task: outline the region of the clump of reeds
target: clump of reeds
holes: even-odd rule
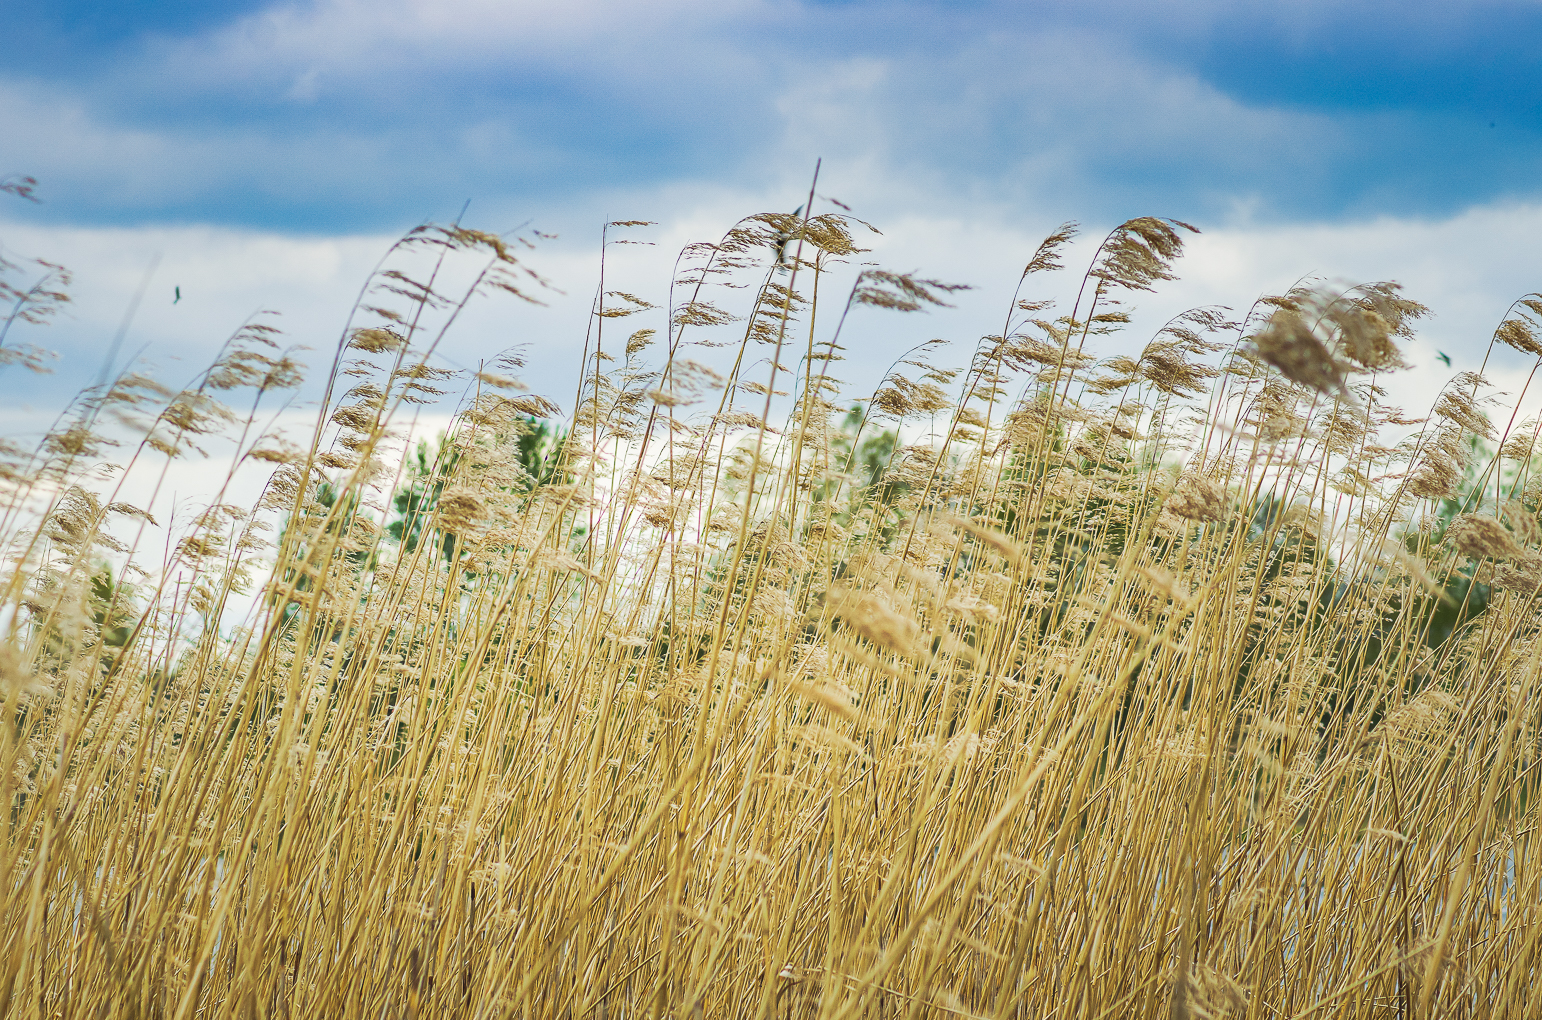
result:
[[[383,271],[338,348],[316,428],[299,442],[264,433],[253,408],[299,382],[301,368],[264,321],[241,329],[207,372],[177,393],[132,375],[90,392],[33,453],[6,449],[0,763],[4,824],[0,1000],[15,1017],[1150,1017],[1533,1016],[1538,900],[1533,842],[1542,557],[1532,426],[1495,428],[1482,378],[1460,376],[1422,420],[1385,403],[1421,307],[1388,283],[1267,296],[1242,316],[1206,308],[1173,319],[1134,357],[1099,358],[1099,344],[1129,322],[1127,299],[1173,277],[1185,225],[1142,217],[1111,231],[1057,312],[1051,282],[1075,229],[1057,230],[1028,263],[1001,328],[953,368],[933,343],[903,354],[857,409],[834,376],[847,316],[901,314],[947,303],[952,285],[869,268],[824,317],[816,284],[861,248],[858,221],[810,207],[751,217],[685,253],[666,296],[600,289],[570,421],[558,437],[556,404],[520,389],[515,358],[457,381],[433,356],[461,306],[486,288],[539,296],[517,243],[458,227],[414,231],[400,247],[428,269]],[[100,461],[155,473],[221,434],[238,440],[236,462],[277,467],[257,507],[214,503],[186,524],[158,520],[102,487]],[[470,387],[443,445],[399,467],[402,410],[454,387]],[[1539,298],[1526,297],[1493,336],[1534,357]],[[481,258],[470,291],[446,293],[443,260]],[[661,304],[662,329],[615,330]],[[245,592],[253,609],[239,628],[225,610]],[[730,363],[697,351],[733,344]]]

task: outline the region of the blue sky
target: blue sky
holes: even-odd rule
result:
[[[0,173],[36,176],[41,204],[0,200],[0,247],[69,264],[76,271],[75,304],[54,326],[12,334],[63,352],[59,373],[43,382],[12,369],[0,376],[0,429],[42,421],[101,369],[102,355],[152,263],[158,267],[124,345],[171,378],[190,371],[257,308],[279,309],[294,341],[327,351],[339,336],[360,283],[393,237],[425,219],[451,220],[469,199],[469,224],[501,232],[525,223],[556,235],[534,258],[559,287],[546,309],[482,306],[458,325],[446,357],[470,366],[513,343],[528,346],[530,386],[566,403],[588,320],[600,225],[613,217],[656,220],[655,249],[629,249],[614,268],[622,288],[662,301],[673,253],[686,241],[714,238],[740,215],[799,204],[816,158],[824,158],[819,188],[885,229],[867,259],[977,286],[952,310],[852,324],[851,392],[865,393],[896,350],[936,335],[966,346],[1000,326],[1000,310],[1036,242],[1062,220],[1081,220],[1092,238],[1131,215],[1169,215],[1203,227],[1174,284],[1144,301],[1120,345],[1137,347],[1172,312],[1213,301],[1242,307],[1309,274],[1353,282],[1398,278],[1437,312],[1415,348],[1411,406],[1424,402],[1444,378],[1443,350],[1458,368],[1475,368],[1506,305],[1542,281],[1542,0],[1467,3],[1389,2],[869,2],[865,0],[567,0],[245,0],[229,3],[40,0],[9,18],[0,39]],[[1526,368],[1501,358],[1488,368],[1501,385]]]
[[[578,223],[608,207],[699,187],[765,190],[803,175],[821,154],[852,189],[876,175],[951,207],[969,202],[1096,221],[1154,212],[1210,224],[1448,215],[1476,204],[1533,198],[1542,186],[1542,3],[1441,3],[994,3],[579,2],[566,4],[428,0],[197,3],[43,0],[10,17],[0,44],[0,169],[39,177],[48,204],[6,214],[36,222],[78,225],[211,224],[309,234],[391,231],[455,211],[467,197],[487,221]]]
[[[1458,4],[1403,1],[940,3],[851,0],[300,0],[221,3],[34,0],[0,31],[0,173],[36,176],[40,205],[0,196],[0,251],[60,261],[75,270],[74,303],[53,325],[17,328],[8,337],[61,352],[54,376],[0,370],[0,436],[35,440],[74,393],[95,380],[129,307],[138,307],[118,357],[179,386],[256,310],[269,309],[315,367],[329,360],[363,281],[395,236],[425,219],[451,220],[469,199],[468,223],[501,232],[523,223],[553,234],[531,257],[556,286],[544,308],[480,301],[455,325],[439,363],[469,367],[517,344],[528,353],[525,382],[569,410],[595,289],[600,225],[615,217],[656,220],[648,246],[612,250],[606,284],[663,302],[674,254],[686,242],[715,238],[741,215],[801,203],[815,159],[824,159],[819,188],[885,230],[863,260],[974,285],[952,308],[906,317],[861,310],[844,331],[846,396],[866,395],[899,351],[934,336],[954,343],[942,360],[961,365],[980,335],[997,331],[1022,267],[1041,238],[1064,219],[1081,220],[1087,239],[1066,261],[1079,269],[1102,233],[1130,215],[1169,215],[1201,226],[1172,283],[1140,301],[1131,327],[1095,353],[1132,353],[1174,312],[1212,302],[1241,308],[1310,274],[1348,283],[1397,278],[1436,312],[1407,352],[1417,367],[1390,385],[1404,407],[1426,409],[1454,370],[1476,369],[1508,304],[1542,283],[1542,0]],[[232,460],[229,446],[210,446],[210,459],[174,462],[158,495],[128,493],[158,509],[208,501]],[[1531,364],[1503,351],[1485,366],[1497,390],[1519,393]],[[278,420],[302,436],[315,416],[316,376]],[[414,433],[433,435],[448,419],[445,407],[425,408]],[[1542,412],[1542,392],[1529,392],[1525,414]],[[1037,298],[1076,288],[1072,273]],[[627,323],[662,328],[661,310]]]
[[[396,236],[426,219],[451,220],[469,199],[468,224],[502,233],[523,223],[552,234],[530,258],[555,286],[545,307],[478,301],[458,320],[437,362],[472,367],[515,345],[526,350],[525,383],[570,411],[596,284],[600,225],[617,217],[655,220],[647,246],[612,249],[605,284],[663,303],[681,245],[714,238],[742,215],[797,206],[821,157],[820,188],[884,230],[861,260],[973,285],[952,308],[906,317],[859,308],[842,333],[847,400],[868,394],[899,351],[936,336],[953,343],[938,360],[961,366],[980,336],[998,331],[1023,266],[1044,234],[1071,218],[1087,228],[1066,263],[1079,270],[1104,232],[1131,215],[1174,216],[1203,228],[1177,268],[1181,278],[1140,299],[1132,324],[1094,353],[1132,354],[1175,312],[1216,302],[1240,309],[1309,275],[1345,284],[1394,279],[1435,310],[1406,352],[1417,367],[1388,382],[1393,400],[1421,415],[1454,371],[1484,367],[1496,391],[1521,392],[1532,363],[1506,350],[1484,363],[1489,337],[1513,300],[1542,286],[1542,0],[1450,4],[1415,0],[922,2],[855,0],[242,0],[238,2],[39,0],[7,13],[0,39],[0,174],[37,177],[39,205],[0,195],[0,254],[46,258],[74,269],[73,303],[51,326],[21,326],[7,337],[61,352],[55,375],[0,369],[0,437],[35,441],[74,394],[98,378],[128,309],[136,308],[116,360],[183,386],[242,323],[266,308],[315,368],[330,361],[362,283]],[[263,481],[249,470],[216,497],[236,459],[229,440],[211,441],[208,459],[182,459],[131,482],[119,497],[180,521],[213,498],[246,505]],[[315,419],[321,373],[266,421],[304,438]],[[450,420],[442,405],[401,427],[432,437]],[[1029,296],[1070,299],[1080,273],[1066,273]],[[820,293],[843,293],[858,267],[835,272]],[[1542,412],[1541,387],[1528,391],[1521,417]],[[662,329],[659,309],[625,323]],[[691,349],[703,362],[734,351]]]

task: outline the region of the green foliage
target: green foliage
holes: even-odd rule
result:
[[[1443,544],[1448,530],[1457,516],[1494,509],[1493,481],[1487,468],[1495,463],[1495,450],[1474,433],[1465,438],[1462,476],[1453,493],[1435,502],[1427,535],[1411,530],[1402,537],[1407,548],[1414,551],[1422,541],[1435,548]],[[1493,587],[1478,580],[1479,560],[1460,560],[1442,579],[1443,598],[1426,597],[1428,622],[1425,641],[1431,647],[1438,647],[1448,640],[1457,629],[1487,611],[1493,596]],[[1502,473],[1497,486],[1502,491],[1506,478]]]
[[[461,462],[462,454],[449,445],[442,434],[434,445],[421,439],[405,463],[405,481],[391,497],[394,516],[385,529],[386,537],[406,554],[415,552],[429,530],[445,488]],[[506,491],[528,493],[543,485],[558,484],[572,480],[564,465],[567,433],[553,422],[521,415],[522,429],[517,438],[515,453],[521,478]],[[457,558],[457,538],[451,531],[439,530],[435,543],[446,562]]]
[[[458,460],[458,454],[452,450],[446,451],[442,434],[439,441],[432,449],[427,440],[420,440],[413,454],[406,461],[406,483],[393,494],[393,508],[398,516],[386,527],[386,534],[408,554],[415,552],[435,511],[448,479]],[[440,539],[440,550],[447,559],[454,557],[454,535],[443,534]]]
[[[518,437],[518,459],[527,479],[522,488],[528,492],[541,485],[562,484],[572,480],[564,468],[564,457],[567,434],[560,426],[547,420],[525,417],[526,431]]]
[[[121,648],[127,644],[137,624],[138,614],[133,602],[133,587],[125,582],[115,581],[110,564],[105,564],[89,580],[89,611],[98,631],[100,642],[104,647]]]
[[[869,434],[866,409],[860,404],[854,404],[842,419],[830,442],[830,465],[836,476],[816,485],[813,492],[814,502],[835,503],[830,519],[844,526],[850,526],[854,517],[866,507],[881,513],[909,489],[908,482],[887,475],[894,459],[900,437],[893,428]],[[898,524],[895,519],[880,527],[887,534],[892,534]]]

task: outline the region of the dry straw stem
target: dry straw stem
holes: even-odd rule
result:
[[[432,357],[465,301],[488,288],[534,296],[517,244],[458,227],[415,232],[381,267],[340,345],[314,435],[286,440],[223,403],[292,386],[299,368],[263,329],[244,332],[182,392],[129,376],[81,403],[36,451],[4,450],[0,793],[5,802],[0,997],[14,1017],[989,1017],[1534,1016],[1538,857],[1534,850],[1542,536],[1524,426],[1488,478],[1463,458],[1491,428],[1478,379],[1458,378],[1413,438],[1378,434],[1419,424],[1385,401],[1419,308],[1388,285],[1272,296],[1238,324],[1208,308],[1108,352],[1135,296],[1176,273],[1183,225],[1142,217],[1108,234],[1063,315],[1049,284],[1072,228],[1059,229],[1031,259],[999,330],[955,369],[934,343],[899,356],[853,428],[831,368],[842,317],[925,312],[952,291],[923,275],[865,270],[832,323],[817,285],[854,252],[859,222],[812,199],[798,214],[755,215],[684,253],[663,298],[606,270],[564,440],[531,454],[535,423],[558,410],[515,384],[517,358],[483,366],[443,446],[412,476],[392,462],[392,419],[458,384]],[[274,470],[260,506],[154,517],[100,490],[99,460],[154,473],[227,435],[247,465]],[[894,420],[938,425],[870,464],[865,441]],[[441,293],[456,259],[477,259],[471,292]],[[1494,340],[1528,352],[1530,304]],[[392,492],[411,482],[419,495],[398,518]],[[788,390],[788,418],[771,421],[775,391]]]

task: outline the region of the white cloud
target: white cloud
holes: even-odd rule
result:
[[[294,203],[309,197],[370,194],[383,183],[382,168],[392,164],[416,177],[412,163],[400,160],[401,139],[392,132],[334,131],[312,128],[279,128],[261,123],[237,121],[214,127],[198,123],[136,123],[121,118],[73,90],[0,81],[0,132],[7,140],[7,165],[20,166],[41,182],[40,192],[78,218],[82,209],[110,210],[116,216],[222,200],[237,218],[247,213],[242,200],[253,206]],[[305,85],[303,78],[293,85],[299,99]]]
[[[161,38],[152,43],[155,58],[177,65],[190,79],[216,90],[247,81],[287,80],[299,69],[325,68],[328,78],[409,80],[440,71],[513,61],[551,68],[586,69],[611,77],[677,77],[680,65],[660,58],[690,52],[694,58],[710,57],[696,44],[722,31],[741,38],[763,28],[800,19],[806,12],[752,0],[674,0],[643,5],[619,0],[578,0],[557,4],[526,0],[322,0],[314,4],[280,3],[195,38]]]
[[[306,238],[217,228],[53,229],[0,224],[7,247],[65,263],[77,271],[76,302],[67,321],[16,338],[58,346],[70,354],[49,397],[94,380],[102,354],[154,253],[161,263],[123,349],[126,355],[149,343],[147,356],[178,381],[197,370],[233,330],[260,308],[279,310],[289,340],[316,348],[307,358],[317,369],[329,360],[359,289],[392,240],[381,236]],[[1450,355],[1455,369],[1478,369],[1491,334],[1514,299],[1538,287],[1533,268],[1542,264],[1542,205],[1480,207],[1445,220],[1382,219],[1360,223],[1222,228],[1195,237],[1178,268],[1181,279],[1137,300],[1137,321],[1124,335],[1106,340],[1100,356],[1137,349],[1171,314],[1194,305],[1221,303],[1242,312],[1260,294],[1282,292],[1303,275],[1354,283],[1394,278],[1435,311],[1409,354],[1419,367],[1394,383],[1412,410],[1427,406],[1449,371],[1435,359],[1436,350]],[[997,332],[1012,288],[1038,241],[1053,225],[994,206],[927,216],[918,198],[914,212],[889,220],[862,260],[977,286],[950,309],[906,317],[863,309],[854,314],[845,332],[849,361],[840,367],[853,395],[866,392],[899,350],[935,335],[950,338],[958,363],[981,335]],[[471,366],[514,344],[528,344],[527,383],[569,406],[595,283],[597,256],[593,234],[547,243],[529,258],[561,291],[548,292],[546,309],[486,298],[473,303],[448,336],[442,351],[450,363]],[[716,238],[739,214],[775,206],[765,194],[725,191],[649,195],[649,205],[671,221],[631,236],[656,240],[656,246],[611,249],[607,285],[663,303],[675,252],[687,241]],[[1097,239],[1089,234],[1073,251],[1066,272],[1034,282],[1035,295],[1069,298]],[[1530,362],[1502,349],[1490,362],[1489,373],[1504,388],[1517,393]],[[32,399],[38,417],[50,412],[33,382],[12,368],[0,381],[8,403]],[[842,298],[856,265],[824,284],[822,299]],[[840,195],[839,168],[819,191]],[[624,324],[661,326],[659,311]],[[184,297],[172,304],[174,285]]]
[[[97,77],[43,83],[0,79],[0,132],[11,142],[10,159],[43,182],[77,221],[94,215],[277,224],[397,223],[475,198],[479,209],[557,216],[627,191],[645,197],[698,178],[757,193],[804,175],[818,155],[856,184],[842,196],[888,222],[914,207],[971,217],[985,206],[1045,219],[1076,210],[1119,216],[1149,212],[1205,221],[1303,208],[1340,208],[1401,171],[1368,148],[1417,136],[1406,115],[1393,112],[1329,113],[1239,101],[1189,69],[1182,53],[1158,53],[1087,15],[1053,17],[1040,29],[988,9],[962,14],[912,5],[874,24],[872,8],[694,0],[644,5],[608,0],[569,4],[326,0],[313,4],[281,4],[196,37],[158,39],[101,67]]]
[[[223,338],[257,308],[278,308],[291,339],[319,348],[309,357],[318,366],[328,359],[363,280],[392,240],[381,236],[297,237],[211,227],[53,230],[0,222],[6,246],[67,263],[79,273],[72,319],[18,339],[60,340],[71,356],[60,366],[60,386],[45,393],[14,367],[0,374],[0,433],[15,439],[45,428],[69,389],[94,380],[102,351],[155,252],[163,259],[124,350],[146,343],[164,378],[180,383],[207,361]],[[1179,269],[1182,278],[1141,299],[1134,326],[1096,351],[1100,356],[1136,350],[1170,314],[1193,305],[1224,302],[1241,310],[1260,293],[1280,292],[1309,272],[1350,282],[1396,278],[1436,312],[1409,353],[1418,367],[1388,381],[1392,399],[1421,416],[1454,370],[1478,368],[1489,336],[1511,301],[1537,286],[1532,268],[1542,263],[1542,205],[1479,207],[1445,220],[1382,219],[1360,223],[1217,229],[1193,239]],[[951,309],[908,317],[860,309],[843,336],[850,360],[838,367],[850,398],[865,394],[900,350],[935,335],[956,341],[940,361],[961,365],[979,336],[996,332],[1022,266],[1052,222],[1032,222],[1003,206],[928,215],[918,198],[912,212],[889,221],[867,258],[894,268],[978,284]],[[569,408],[594,286],[597,253],[592,239],[550,243],[530,259],[562,289],[544,310],[496,300],[476,303],[446,339],[445,353],[456,363],[472,365],[514,342],[530,344],[527,383]],[[737,214],[771,205],[767,195],[725,190],[666,191],[632,197],[670,215],[670,223],[631,235],[658,241],[657,246],[612,248],[606,285],[662,301],[675,251],[686,241],[719,236]],[[210,444],[211,458],[176,460],[162,477],[156,467],[132,474],[118,499],[149,508],[164,525],[185,521],[216,497],[231,468],[230,446]],[[1089,235],[1074,247],[1065,272],[1037,282],[1029,296],[1070,296],[1098,238]],[[1530,364],[1504,349],[1487,369],[1499,388],[1518,394]],[[254,503],[266,473],[251,463],[236,474],[223,499],[238,506]],[[296,406],[278,414],[276,424],[301,440],[315,421],[315,408]],[[433,437],[449,420],[443,407],[426,409],[410,426],[413,437]],[[823,287],[827,311],[819,335],[827,336],[847,284],[837,277]],[[1526,398],[1526,414],[1542,408],[1542,393],[1534,389]],[[171,527],[149,532],[145,542],[164,544]],[[833,169],[830,189],[856,184]],[[1452,356],[1452,370],[1435,361],[1437,349]],[[181,285],[184,300],[171,305],[172,287]]]

